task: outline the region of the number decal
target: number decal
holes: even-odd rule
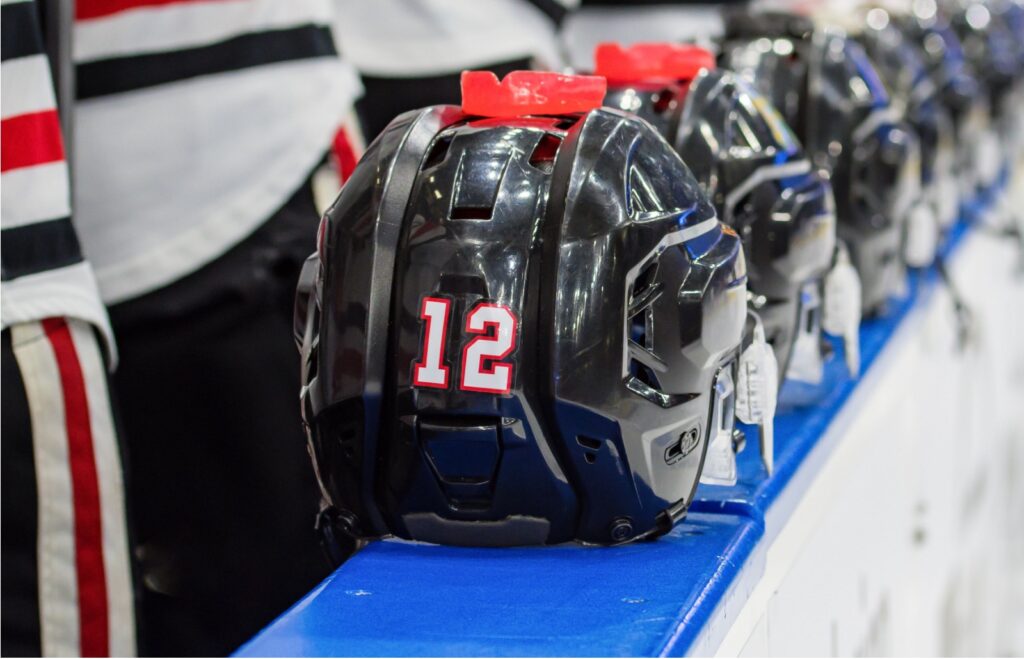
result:
[[[488,336],[478,336],[469,341],[463,349],[461,390],[500,394],[509,392],[511,388],[513,366],[499,361],[487,368],[483,362],[500,360],[507,356],[514,350],[517,321],[512,311],[503,305],[484,303],[478,303],[467,316],[465,329],[467,333],[482,334],[489,332]]]
[[[413,385],[419,387],[448,388],[450,367],[443,365],[442,360],[447,332],[448,321],[451,302],[444,298],[427,297],[423,299],[420,316],[426,323],[422,353],[422,361],[415,363],[413,373]]]
[[[499,361],[510,355],[515,348],[518,321],[515,315],[506,305],[480,302],[466,316],[465,331],[467,335],[476,335],[464,345],[462,353],[461,375],[458,388],[465,391],[496,394],[505,394],[511,390],[514,364]],[[413,386],[448,389],[450,368],[443,362],[451,305],[450,299],[427,297],[422,302],[420,318],[426,322],[421,359],[413,364]]]

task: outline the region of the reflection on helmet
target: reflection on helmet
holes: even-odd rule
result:
[[[362,539],[390,534],[423,541],[470,545],[519,545],[576,541],[611,544],[663,533],[684,514],[698,481],[709,434],[733,420],[712,418],[712,410],[729,407],[715,384],[731,376],[745,317],[746,269],[738,235],[721,224],[687,167],[647,123],[619,112],[597,108],[584,113],[493,118],[469,116],[457,107],[441,106],[403,114],[371,146],[327,216],[323,257],[310,260],[310,299],[301,329],[304,370],[304,412],[314,462],[326,501],[342,513],[346,533]]]

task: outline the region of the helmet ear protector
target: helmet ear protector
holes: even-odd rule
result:
[[[323,524],[354,542],[390,534],[415,540],[466,545],[548,544],[569,541],[612,545],[659,535],[684,515],[699,478],[710,438],[712,410],[727,407],[715,383],[735,376],[745,313],[746,271],[739,236],[721,223],[682,160],[648,124],[630,115],[599,108],[605,93],[603,78],[520,71],[498,81],[491,73],[464,73],[464,107],[439,106],[401,115],[375,140],[325,217],[316,258],[306,264],[297,299],[295,332],[303,357],[302,405],[312,457],[326,505]]]

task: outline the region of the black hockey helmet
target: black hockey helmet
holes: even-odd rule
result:
[[[847,15],[847,22],[856,25],[855,39],[864,47],[890,94],[893,104],[899,109],[918,137],[921,151],[921,183],[923,188],[922,211],[935,230],[927,253],[920,253],[922,249],[908,246],[908,262],[914,265],[926,265],[933,259],[938,229],[947,229],[958,218],[960,202],[955,178],[956,144],[952,116],[941,100],[939,87],[933,80],[919,46],[907,37],[906,33],[897,27],[894,13],[880,4],[867,4],[858,11]]]
[[[1024,77],[1024,39],[1024,5],[1018,0],[993,0],[990,4],[989,8],[995,20],[1000,21],[1003,27],[1007,31],[1014,42],[1018,67],[1014,74],[1014,79],[1018,84]]]
[[[994,20],[999,21],[1010,35],[1016,47],[1017,64],[1010,92],[1004,96],[1001,107],[998,112],[999,129],[1005,146],[1007,159],[1014,163],[1024,150],[1024,114],[1019,110],[1024,101],[1024,4],[1016,0],[994,0],[990,6]]]
[[[951,25],[961,40],[965,58],[989,96],[990,106],[994,113],[1001,109],[1003,97],[1008,94],[1020,70],[1018,37],[1005,22],[1002,14],[993,13],[988,3],[977,0],[948,0],[942,6],[948,13]]]
[[[511,545],[578,542],[612,544],[663,533],[684,515],[696,487],[709,440],[732,431],[735,362],[746,313],[746,268],[739,237],[722,224],[683,161],[649,124],[624,113],[599,108],[605,92],[603,78],[516,71],[500,83],[490,72],[463,73],[463,106],[435,106],[401,115],[373,142],[323,221],[318,254],[307,262],[295,311],[303,365],[302,403],[310,450],[335,532],[360,540],[392,534],[414,540],[463,545]]]
[[[918,46],[932,81],[938,88],[939,100],[952,116],[956,145],[956,173],[960,197],[966,197],[974,194],[983,177],[978,171],[987,167],[983,162],[990,126],[988,95],[982,86],[976,73],[966,59],[960,39],[934,0],[924,0],[913,4],[909,13],[892,15],[894,22],[907,37],[909,42]]]
[[[930,0],[912,8],[907,14],[891,14],[894,23],[908,39],[910,43],[917,45],[932,81],[938,88],[941,101],[953,117],[956,126],[969,111],[980,91],[978,79],[968,64],[963,52],[961,41],[944,16],[940,14],[934,1]]]
[[[633,44],[629,49],[611,43],[599,45],[595,53],[596,74],[606,76],[610,86],[605,105],[634,112],[660,129],[690,168],[716,208],[719,218],[741,235],[748,266],[751,307],[763,318],[766,336],[776,355],[781,379],[799,339],[802,358],[815,360],[818,364],[802,366],[799,373],[820,369],[820,320],[821,280],[831,265],[836,238],[835,217],[831,185],[812,169],[797,138],[769,101],[735,73],[716,68],[714,54],[695,46],[664,43]]]
[[[1015,121],[1019,115],[1019,99],[1013,94],[1021,63],[1019,37],[1004,20],[1005,16],[990,9],[989,3],[976,0],[949,0],[941,5],[948,13],[951,24],[961,41],[965,58],[978,79],[984,96],[986,117],[978,121],[983,126],[971,140],[975,147],[971,165],[977,173],[977,185],[986,189],[996,182],[1006,159],[1003,140],[1007,136],[998,134],[1007,121]]]
[[[720,63],[753,81],[755,87],[768,97],[798,135],[817,169],[830,178],[835,196],[839,237],[847,243],[862,283],[862,306],[866,313],[879,311],[890,295],[902,288],[903,268],[901,249],[906,218],[920,191],[919,148],[915,136],[890,105],[888,95],[862,48],[838,31],[815,30],[812,20],[790,13],[728,10]]]

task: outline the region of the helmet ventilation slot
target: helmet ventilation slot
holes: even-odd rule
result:
[[[562,141],[560,138],[550,133],[545,133],[541,138],[530,157],[529,162],[531,166],[545,173],[550,173],[553,171],[555,158]]]
[[[463,274],[455,273],[446,273],[441,276],[436,292],[442,294],[457,296],[477,296],[486,299],[489,295],[486,279],[478,275]]]
[[[654,112],[658,114],[663,114],[676,106],[676,99],[677,95],[675,90],[671,88],[665,88],[656,94],[653,107]]]
[[[488,153],[464,150],[458,157],[458,163],[451,189],[451,204],[448,217],[452,220],[492,220],[495,206],[512,156],[505,154],[495,157]]]
[[[450,213],[450,219],[455,220],[491,220],[493,212],[493,207],[473,206],[453,206]]]
[[[444,135],[435,139],[434,143],[421,167],[422,172],[444,161],[452,143],[453,135]]]
[[[595,464],[597,457],[597,453],[600,449],[603,442],[600,440],[586,436],[578,435],[576,438],[577,444],[584,449],[584,459],[589,464]]]
[[[485,509],[490,506],[502,450],[500,435],[501,417],[468,416],[464,417],[450,416],[425,415],[417,419],[417,433],[423,454],[450,506],[455,510]]]
[[[650,389],[660,392],[661,384],[653,369],[636,359],[630,359],[630,372],[631,376]]]
[[[638,347],[654,356],[654,322],[653,305],[663,292],[663,286],[657,279],[659,260],[652,260],[638,275],[633,284],[627,309],[629,340]]]
[[[654,305],[664,291],[664,285],[658,279],[659,259],[653,259],[638,274],[631,287],[627,307],[626,342],[628,346],[628,371],[625,384],[630,391],[664,408],[669,408],[693,399],[698,394],[669,394],[664,391],[655,369],[664,370],[665,364],[655,351],[654,326]]]
[[[306,381],[312,381],[317,377],[318,371],[319,359],[317,358],[320,338],[320,308],[318,299],[313,301],[314,308],[312,312],[310,335],[312,336],[308,359]]]
[[[660,383],[653,370],[635,359],[630,359],[630,372],[625,382],[626,388],[637,395],[655,404],[667,409],[690,401],[698,397],[696,393],[670,394],[660,390]]]

